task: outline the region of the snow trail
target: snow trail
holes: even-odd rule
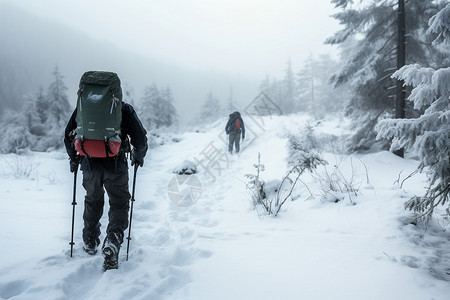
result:
[[[347,198],[337,203],[321,201],[319,190],[310,176],[303,179],[312,188],[313,198],[304,186],[297,187],[295,201],[288,201],[278,217],[265,216],[253,209],[243,175],[254,172],[258,151],[267,170],[261,174],[266,181],[280,179],[286,172],[286,145],[288,132],[297,132],[307,120],[298,116],[266,118],[263,127],[246,120],[249,129],[241,154],[220,159],[221,168],[200,166],[195,178],[200,197],[188,205],[175,201],[169,191],[179,187],[181,196],[193,196],[185,185],[190,183],[176,180],[173,168],[185,160],[201,159],[209,148],[225,151],[223,128],[226,120],[219,120],[208,129],[182,134],[179,142],[170,142],[149,151],[144,167],[138,170],[129,258],[126,262],[126,239],[121,250],[118,270],[102,272],[102,255],[91,256],[83,252],[81,234],[84,190],[78,180],[74,258],[70,258],[71,193],[73,176],[68,172],[68,163],[63,153],[34,153],[27,156],[28,161],[42,162],[31,179],[14,179],[4,174],[0,178],[6,200],[0,218],[2,244],[0,260],[0,299],[274,299],[445,299],[450,290],[447,282],[431,276],[427,270],[433,267],[439,275],[445,273],[445,265],[450,263],[448,233],[434,229],[426,241],[418,228],[402,221],[406,215],[402,207],[404,200],[413,193],[420,192],[425,184],[423,176],[417,177],[401,189],[393,185],[400,171],[407,175],[415,169],[417,162],[410,159],[402,160],[387,152],[355,156],[353,163],[357,177],[365,182],[366,175],[362,164],[358,164],[358,158],[363,160],[369,172],[370,184],[360,183],[361,195],[354,198],[355,206]],[[317,131],[330,133],[340,131],[338,123],[317,125]],[[352,173],[350,163],[342,163],[342,173]],[[332,165],[337,156],[326,153],[326,158]],[[107,221],[106,210],[102,222],[103,239]],[[12,159],[11,155],[0,159]]]

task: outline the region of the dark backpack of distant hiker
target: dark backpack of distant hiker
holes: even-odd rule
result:
[[[74,142],[77,152],[83,156],[104,158],[116,156],[120,150],[121,142],[120,133],[121,135],[122,107],[122,92],[119,78],[116,73],[99,71],[90,71],[83,74],[80,80],[78,93],[76,122],[77,122],[76,134]]]

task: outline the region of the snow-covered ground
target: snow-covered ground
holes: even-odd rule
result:
[[[252,118],[244,116],[247,127],[247,136],[240,155],[226,155],[223,129],[227,119],[220,120],[207,128],[178,135],[175,140],[165,138],[165,144],[149,151],[144,167],[138,171],[129,260],[126,261],[126,243],[121,251],[119,269],[103,272],[101,255],[90,256],[82,250],[81,230],[84,190],[78,177],[74,256],[70,257],[73,176],[70,172],[66,155],[62,152],[0,156],[1,207],[0,212],[0,299],[260,299],[450,299],[450,238],[448,222],[439,217],[426,230],[409,222],[410,213],[403,210],[403,202],[414,194],[422,194],[426,185],[425,175],[419,174],[399,185],[403,179],[416,169],[418,162],[411,158],[401,159],[388,152],[355,155],[348,157],[339,155],[340,139],[328,144],[323,155],[328,162],[328,173],[337,165],[343,176],[358,189],[358,196],[342,194],[343,200],[335,203],[329,195],[324,197],[317,179],[305,174],[294,191],[293,201],[288,200],[277,217],[265,215],[261,209],[254,210],[245,175],[254,172],[259,151],[265,168],[261,175],[266,181],[280,180],[287,170],[286,162],[288,133],[299,133],[306,124],[306,116]],[[314,124],[317,136],[325,133],[339,136],[344,133],[343,119]],[[178,177],[171,171],[186,160],[197,163],[199,174]],[[106,212],[102,222],[103,234],[107,223]],[[317,172],[325,175],[323,168]]]

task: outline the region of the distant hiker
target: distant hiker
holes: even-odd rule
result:
[[[115,73],[91,71],[83,74],[80,81],[78,93],[77,106],[66,126],[64,142],[70,161],[70,172],[75,172],[80,162],[83,173],[83,186],[86,191],[84,211],[83,215],[84,225],[83,232],[84,250],[91,255],[96,254],[100,241],[100,220],[103,213],[105,188],[109,198],[109,220],[102,248],[102,253],[105,258],[103,269],[118,269],[118,255],[124,236],[124,231],[128,226],[128,216],[130,195],[128,184],[128,166],[125,152],[129,152],[132,144],[131,159],[131,166],[136,164],[142,167],[147,150],[147,142],[146,131],[132,106],[122,101],[122,91],[120,85],[120,80]]]
[[[244,123],[239,112],[235,110],[235,112],[229,115],[229,119],[225,127],[226,134],[229,135],[229,143],[228,150],[231,155],[233,152],[233,144],[235,147],[235,152],[239,154],[240,148],[240,144],[241,132],[242,134],[242,140],[246,139],[245,138],[245,128]]]

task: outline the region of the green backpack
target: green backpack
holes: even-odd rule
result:
[[[117,155],[120,149],[121,141],[122,101],[122,92],[119,78],[116,73],[100,71],[90,71],[83,74],[80,80],[78,93],[76,122],[77,122],[76,134],[74,142],[76,150],[80,155],[92,157],[112,157]]]

